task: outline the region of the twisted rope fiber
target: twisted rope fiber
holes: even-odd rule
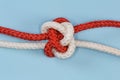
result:
[[[26,40],[34,41],[47,40],[49,41],[45,44],[42,44],[43,45],[38,47],[38,44],[39,43],[26,43],[26,44],[27,48],[31,48],[29,47],[30,45],[34,47],[31,49],[35,49],[44,48],[45,54],[50,57],[54,57],[54,56],[53,52],[57,52],[55,50],[56,50],[62,54],[66,52],[68,48],[68,43],[63,43],[62,46],[60,40],[61,42],[64,38],[64,35],[55,29],[54,29],[50,27],[47,31],[49,32],[43,31],[45,33],[39,34],[34,34],[30,33],[22,32],[7,28],[0,26],[0,33],[8,35],[19,38]],[[74,33],[75,33],[85,30],[93,28],[106,27],[115,27],[120,28],[120,21],[106,20],[103,20],[99,21],[95,21],[82,24],[81,24],[74,26]],[[103,51],[103,48],[104,48],[104,51],[110,53],[112,53],[118,55],[119,52],[120,54],[120,51],[117,49],[116,49],[99,44],[95,47],[97,47],[97,48],[91,46],[87,46],[81,45],[80,44],[85,43],[83,44],[90,43],[86,45],[90,45],[90,44],[94,45],[97,43],[93,43],[87,42],[86,43],[83,41],[75,41],[75,43],[77,46],[90,48]],[[54,20],[53,21],[57,23],[63,24],[62,25],[67,25],[61,23],[70,22],[67,19],[63,18],[57,18]],[[6,45],[3,43],[7,43],[6,41],[1,41],[1,44]],[[18,46],[19,49],[22,46]],[[101,50],[100,47],[100,46],[103,47]],[[97,49],[98,47],[97,46],[99,46],[99,49]],[[68,26],[69,25],[71,24],[69,24],[67,23]],[[22,45],[20,44],[18,43],[18,45]],[[25,49],[26,47],[24,47],[24,44],[23,46]],[[41,45],[41,44],[40,42],[39,45]],[[53,48],[55,48],[55,49],[54,51]],[[9,45],[11,43],[9,43],[8,41]],[[106,49],[105,49],[106,47],[108,48]],[[70,40],[72,39],[67,39]],[[76,44],[77,42],[78,44]],[[3,47],[5,47],[4,45]],[[9,47],[11,46],[7,46]],[[14,45],[13,47],[15,47]],[[74,47],[75,49],[75,46]]]

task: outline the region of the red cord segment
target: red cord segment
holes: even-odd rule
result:
[[[102,20],[98,21],[94,21],[86,23],[81,24],[74,26],[74,29],[75,33],[85,30],[94,28],[107,27],[113,27],[120,28],[120,21],[110,20]]]
[[[44,40],[48,39],[48,35],[47,37],[48,33],[40,34],[34,34],[30,33],[22,32],[15,30],[7,28],[0,26],[0,32],[1,34],[5,34],[11,36],[16,37],[21,39],[35,41]]]
[[[54,54],[52,52],[52,48],[54,48],[58,51],[61,52],[65,52],[67,50],[67,46],[63,46],[60,44],[60,40],[64,37],[62,34],[57,31],[53,29],[49,29],[48,32],[49,33],[39,34],[34,34],[30,33],[22,32],[7,28],[0,26],[0,33],[3,34],[4,34],[15,37],[26,40],[35,41],[45,40],[49,40],[44,49],[46,55],[50,57],[54,57]],[[82,24],[81,24],[74,26],[74,29],[75,33],[85,30],[94,28],[107,27],[115,27],[120,28],[120,21],[108,20],[102,20],[98,21],[95,21]],[[67,19],[63,18],[57,18],[52,21],[55,21],[60,23],[65,22],[69,22]]]

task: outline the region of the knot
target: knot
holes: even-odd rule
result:
[[[61,21],[61,17],[60,19],[57,19],[51,22],[47,22],[42,25],[42,33],[48,33],[48,41],[46,45],[45,46],[44,50],[46,55],[50,57],[54,57],[55,56],[59,58],[63,58],[62,59],[70,57],[74,52],[76,47],[75,45],[74,34],[74,30],[73,25],[69,22],[67,21],[69,20],[63,19]]]

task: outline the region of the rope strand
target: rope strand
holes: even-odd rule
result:
[[[103,52],[112,53],[110,54],[120,55],[120,50],[115,48],[113,48],[109,46],[104,45],[97,43],[87,41],[75,40],[75,43],[76,47],[86,48],[91,49],[98,50]],[[18,42],[14,42],[4,41],[0,40],[0,47],[5,48],[21,49],[28,49],[29,50],[34,49],[32,50],[40,49],[44,49],[44,48],[46,44],[47,43],[42,42],[30,43],[31,42],[27,43],[24,43],[20,42],[22,43]]]
[[[47,33],[40,34],[28,33],[15,30],[3,27],[4,26],[0,26],[0,33],[3,34],[15,37],[26,40],[35,41],[45,40],[49,38],[47,37],[49,37]],[[113,27],[120,28],[120,21],[110,20],[102,20],[98,21],[94,21],[81,24],[77,25],[74,26],[74,32],[77,33],[84,30],[96,28],[105,27]],[[68,22],[68,20],[64,18],[57,18],[54,20],[52,20],[60,23],[64,22]]]

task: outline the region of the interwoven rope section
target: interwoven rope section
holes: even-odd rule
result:
[[[42,25],[42,34],[34,34],[30,33],[22,32],[7,28],[0,26],[0,32],[1,34],[5,34],[11,36],[26,40],[35,41],[47,40],[49,41],[45,44],[39,44],[43,46],[40,48],[43,48],[44,45],[44,49],[45,53],[48,57],[52,57],[56,56],[61,58],[65,58],[70,57],[74,52],[77,44],[78,47],[79,45],[84,47],[91,48],[107,52],[112,53],[118,55],[120,54],[120,50],[111,48],[112,47],[107,47],[103,45],[98,44],[97,46],[95,43],[91,43],[87,42],[86,43],[81,41],[81,43],[78,41],[74,40],[74,33],[75,33],[85,30],[94,28],[105,27],[113,27],[120,28],[120,21],[106,20],[95,21],[81,24],[77,25],[73,27],[73,26],[67,19],[63,18],[57,18],[55,19],[51,22],[47,22]],[[26,46],[25,48],[29,46],[27,45],[33,45],[36,50],[37,47],[37,49],[41,47],[36,46],[38,44],[32,44],[26,43],[26,45],[23,45],[23,47]],[[5,44],[5,43],[9,44],[8,47],[11,47],[9,46],[11,44],[6,42],[5,41],[1,41],[1,44],[4,48]],[[84,45],[80,45],[83,43],[84,43]],[[91,47],[89,46],[90,44],[91,46]],[[14,47],[14,46],[10,46],[12,47]],[[20,45],[22,46],[21,43]],[[93,45],[95,46],[92,46]],[[110,49],[112,50],[109,50]]]

